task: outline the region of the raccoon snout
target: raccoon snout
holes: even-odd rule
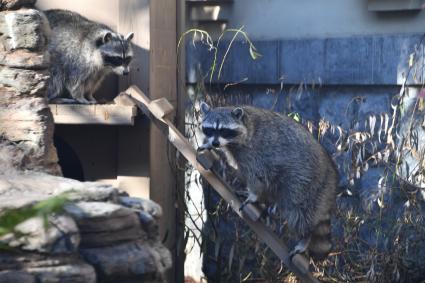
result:
[[[212,142],[212,146],[218,148],[220,146],[220,142],[217,140],[213,140]]]
[[[126,76],[129,74],[129,70],[128,69],[124,69],[123,71],[123,75]]]

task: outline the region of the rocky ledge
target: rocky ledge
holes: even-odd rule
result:
[[[66,204],[62,213],[49,216],[47,227],[44,220],[38,217],[31,218],[15,227],[18,233],[6,235],[0,238],[0,248],[5,245],[9,248],[0,252],[0,282],[10,282],[11,278],[20,282],[71,282],[75,283],[108,282],[133,282],[137,281],[164,282],[164,272],[172,265],[170,252],[160,243],[157,221],[161,215],[161,207],[152,201],[129,197],[110,186],[92,182],[82,182],[32,171],[25,172],[2,168],[5,174],[0,173],[0,213],[8,209],[24,207],[66,192],[70,201]]]

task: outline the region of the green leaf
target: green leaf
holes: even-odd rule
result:
[[[252,45],[250,45],[249,50],[250,55],[253,60],[255,60],[261,57],[262,55],[256,51],[256,48]]]
[[[21,223],[35,216],[39,216],[46,220],[50,214],[60,212],[68,201],[67,195],[66,193],[61,195],[44,200],[37,203],[37,204],[25,207],[6,210],[6,211],[0,214],[0,236],[13,232],[14,228]]]

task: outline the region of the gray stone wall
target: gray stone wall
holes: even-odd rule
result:
[[[326,270],[326,275],[322,279],[357,281],[408,281],[423,280],[425,257],[416,251],[424,249],[425,233],[423,217],[425,194],[423,183],[423,116],[424,112],[422,87],[424,80],[424,44],[422,35],[414,34],[386,35],[317,39],[261,41],[252,42],[262,56],[259,60],[252,60],[246,43],[235,41],[226,57],[220,78],[217,71],[230,42],[220,43],[217,59],[217,69],[211,81],[207,75],[213,62],[214,53],[201,43],[187,43],[186,70],[189,93],[192,98],[209,100],[216,105],[249,104],[298,116],[301,122],[308,126],[333,157],[340,171],[340,192],[337,200],[338,206],[333,224],[335,252],[324,265],[318,265],[319,270]],[[209,212],[209,219],[205,227],[206,235],[217,234],[221,239],[205,237],[204,273],[212,280],[231,282],[254,271],[252,276],[263,279],[272,270],[253,240],[239,237],[245,230],[243,223],[226,210],[218,217],[219,199],[212,189],[205,187],[205,204]],[[391,157],[385,155],[393,137],[395,141]],[[232,271],[228,271],[230,257],[235,258]],[[253,244],[253,248],[242,249],[237,245],[239,240],[239,246]],[[361,134],[360,139],[367,136],[363,142],[356,141],[356,133]],[[388,132],[394,117],[396,125],[393,131]],[[413,139],[409,149],[405,146],[407,139]],[[244,259],[243,268],[234,267],[241,263],[240,258]],[[268,254],[266,258],[273,262],[273,254]],[[397,155],[401,148],[405,148],[402,155]],[[203,76],[202,87],[197,84]],[[378,155],[381,160],[372,163]]]
[[[54,126],[52,117],[45,96],[46,81],[49,76],[48,72],[49,56],[47,50],[47,42],[50,30],[46,19],[42,13],[30,7],[36,1],[11,1],[1,0],[0,5],[0,131],[0,138],[14,144],[18,148],[22,155],[19,166],[22,169],[41,171],[57,175],[61,174],[57,161],[56,151],[52,141]]]

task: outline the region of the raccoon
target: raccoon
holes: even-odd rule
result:
[[[335,208],[338,173],[332,160],[325,150],[313,137],[305,127],[286,116],[279,113],[247,106],[237,107],[224,107],[212,108],[203,101],[200,106],[202,115],[201,129],[205,137],[200,149],[213,149],[220,150],[226,158],[228,163],[246,183],[248,196],[243,205],[249,202],[260,202],[276,204],[286,220],[290,229],[294,233],[299,241],[291,252],[290,256],[307,251],[309,255],[315,259],[324,259],[329,253],[332,247],[330,218]]]
[[[49,52],[51,57],[50,78],[48,85],[47,92],[49,100],[64,96],[68,96],[80,103],[96,103],[93,93],[97,90],[106,75],[113,72],[118,75],[125,75],[129,74],[129,66],[133,57],[133,53],[131,42],[134,34],[130,33],[126,36],[121,35],[113,31],[105,25],[91,21],[74,12],[55,9],[57,10],[48,10],[44,12],[49,22],[52,31],[49,46]]]

